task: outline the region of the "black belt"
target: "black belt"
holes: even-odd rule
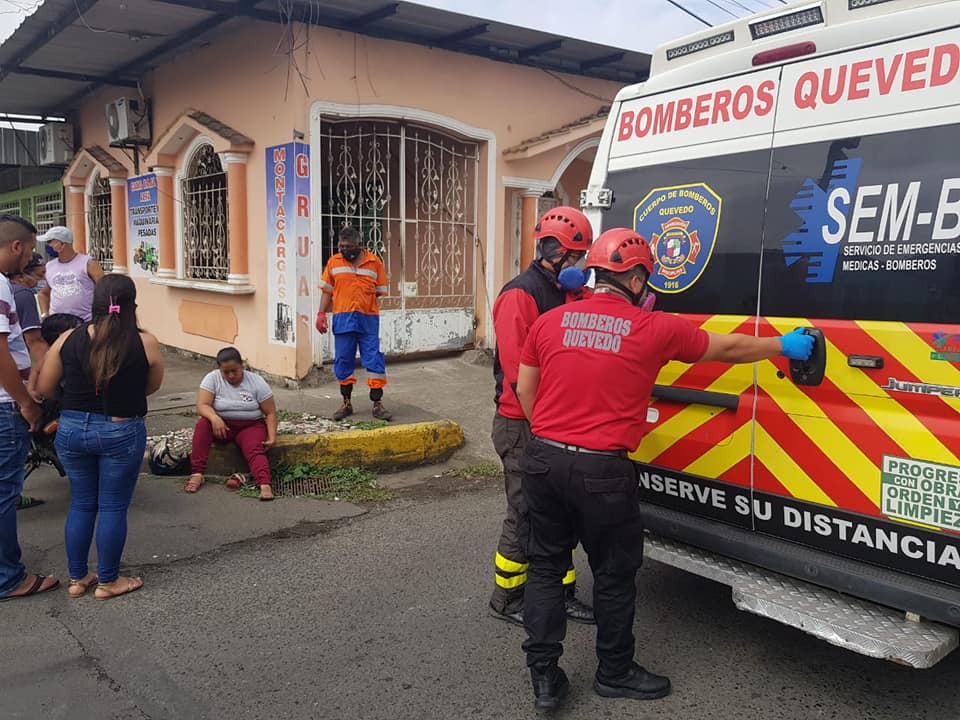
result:
[[[625,450],[597,450],[585,448],[576,445],[564,443],[533,435],[533,439],[541,443],[573,453],[606,456],[626,459],[629,453]]]

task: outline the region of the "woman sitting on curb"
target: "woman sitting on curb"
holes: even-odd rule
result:
[[[194,430],[191,457],[192,474],[184,489],[189,493],[196,493],[203,484],[210,450],[213,443],[235,442],[247,461],[260,492],[259,499],[263,501],[274,500],[269,464],[265,452],[275,445],[278,421],[276,405],[272,391],[265,381],[257,374],[245,370],[241,356],[237,349],[230,347],[221,350],[216,357],[217,369],[207,374],[201,383],[196,407],[199,418]]]

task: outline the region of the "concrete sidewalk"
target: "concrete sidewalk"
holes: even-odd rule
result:
[[[129,536],[124,558],[124,568],[149,573],[150,568],[214,552],[235,544],[290,533],[312,535],[324,524],[362,514],[365,508],[347,503],[283,497],[272,503],[262,503],[227,492],[220,484],[208,483],[194,496],[182,492],[183,478],[162,478],[145,475],[140,480],[129,516]],[[490,365],[467,361],[477,354],[388,365],[390,381],[385,393],[385,403],[394,414],[392,425],[450,419],[462,426],[466,443],[446,462],[380,476],[380,485],[394,489],[416,485],[458,466],[499,462],[489,437],[493,411],[493,379]],[[66,561],[63,546],[63,525],[69,501],[69,485],[48,468],[40,468],[27,481],[24,493],[44,499],[45,504],[17,513],[24,558],[29,570],[65,576]],[[152,400],[147,429],[151,435],[193,426],[195,393],[203,376],[212,366],[206,362],[168,355],[164,385]],[[274,387],[279,408],[329,417],[340,405],[337,383],[302,390]],[[368,420],[370,404],[361,384],[355,392],[356,417]]]
[[[462,463],[497,461],[490,438],[490,430],[494,408],[492,366],[483,354],[473,351],[450,357],[388,364],[389,385],[385,388],[384,404],[394,415],[390,426],[450,419],[462,426],[466,441],[455,457]],[[150,399],[150,413],[147,420],[148,436],[192,426],[196,419],[193,411],[197,389],[203,376],[214,367],[212,363],[168,354],[164,382],[160,391]],[[313,388],[294,389],[273,385],[278,409],[330,418],[341,404],[338,383],[332,381]],[[362,368],[358,370],[354,398],[355,413],[350,420],[373,420]]]

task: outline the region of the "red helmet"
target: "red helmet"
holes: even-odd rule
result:
[[[648,277],[653,274],[653,260],[650,247],[645,238],[629,228],[615,228],[605,231],[600,235],[588,254],[586,261],[586,267],[610,270],[617,273],[626,271],[638,265],[642,266],[646,270]]]
[[[589,248],[593,238],[592,226],[582,212],[571,207],[559,206],[545,212],[535,227],[533,237],[536,242],[544,238],[556,238],[565,249],[569,250],[586,252]]]

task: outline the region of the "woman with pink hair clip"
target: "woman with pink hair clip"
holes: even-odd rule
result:
[[[119,575],[120,563],[127,533],[127,512],[133,496],[146,445],[145,416],[147,412],[147,397],[159,389],[164,373],[159,343],[153,335],[139,328],[136,316],[136,288],[133,281],[125,275],[105,275],[96,285],[93,296],[92,321],[62,335],[47,353],[37,386],[45,397],[53,397],[62,385],[61,412],[55,447],[70,480],[71,500],[64,533],[70,577],[67,595],[79,599],[96,583],[95,599],[103,601],[141,589],[143,579]],[[89,573],[88,558],[96,526],[97,573]]]

